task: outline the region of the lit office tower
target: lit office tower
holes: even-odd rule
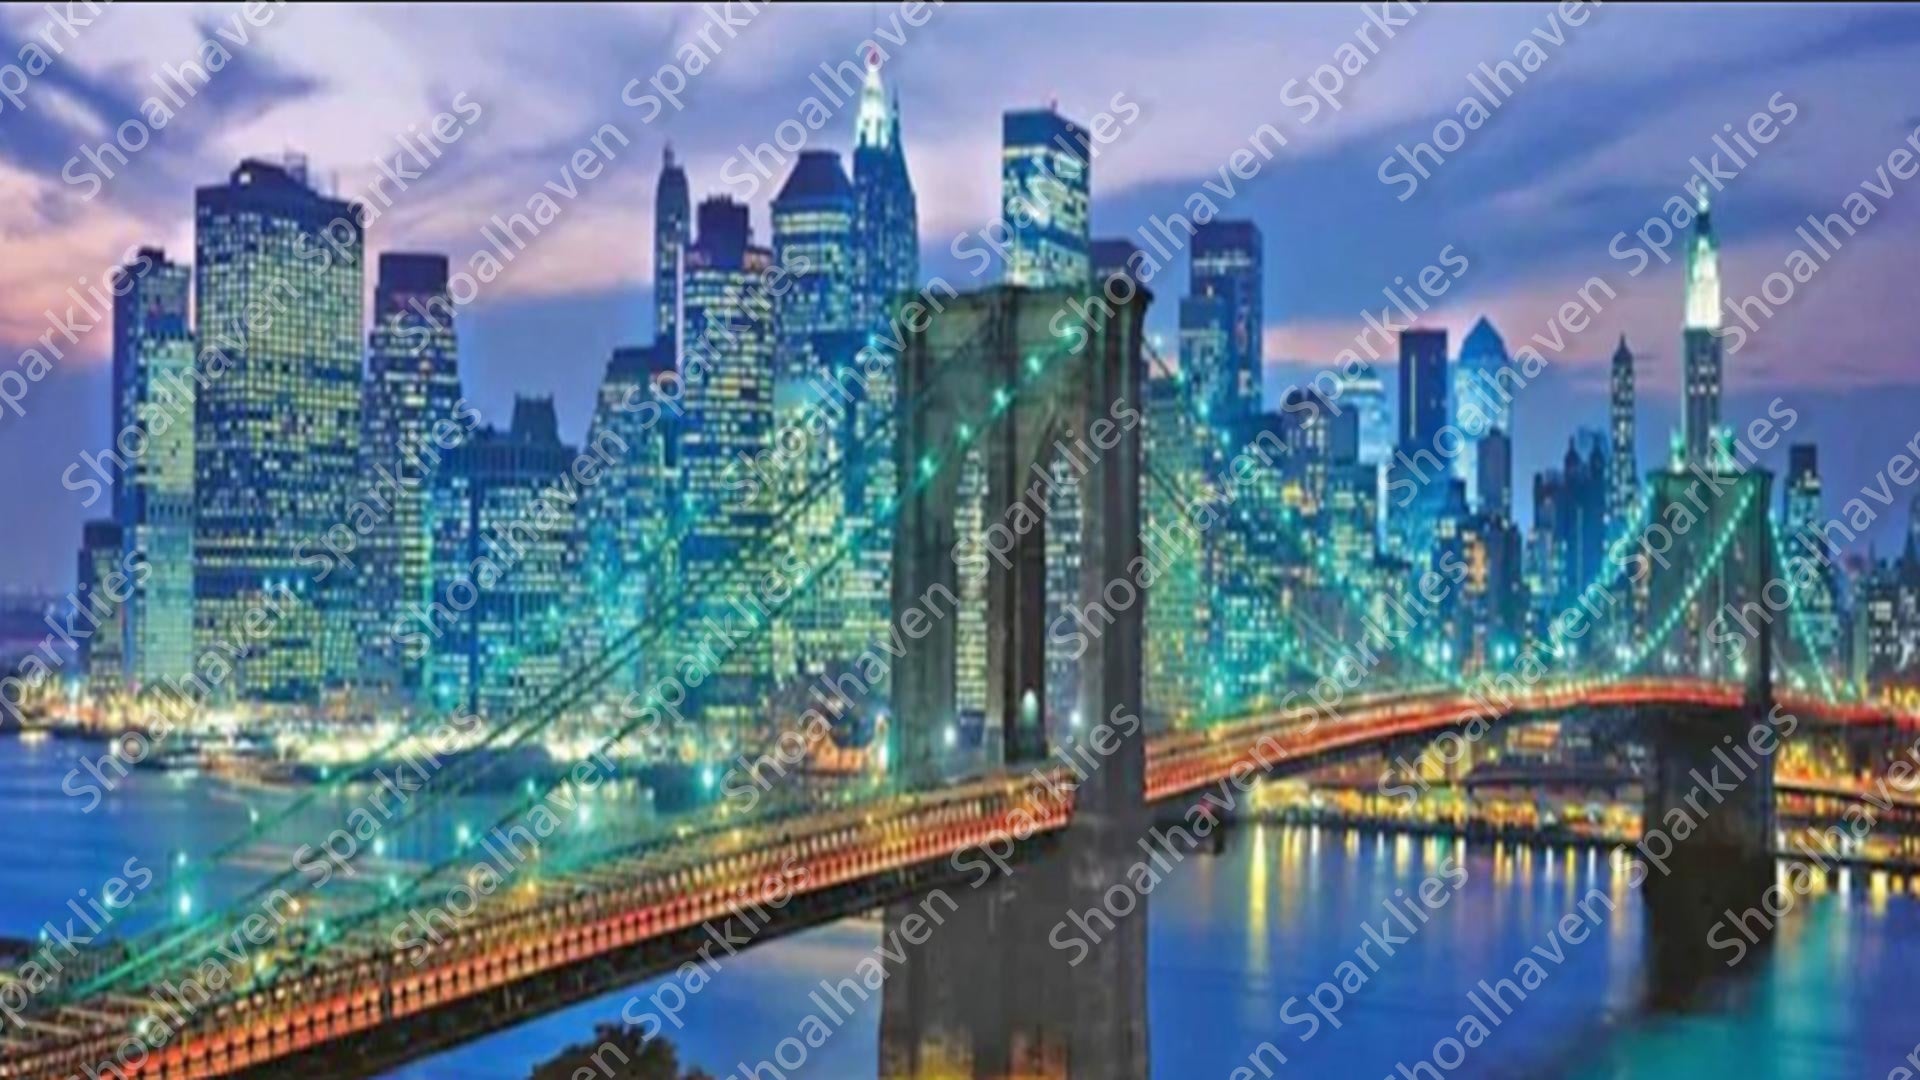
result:
[[[1385,532],[1387,505],[1385,487],[1387,467],[1392,460],[1396,439],[1395,423],[1382,380],[1372,366],[1364,366],[1360,372],[1345,379],[1339,402],[1341,407],[1353,411],[1358,418],[1359,464],[1371,466],[1376,490],[1369,503],[1375,510],[1375,547]]]
[[[1477,509],[1483,508],[1483,497],[1479,488],[1477,446],[1490,430],[1513,431],[1511,402],[1498,373],[1509,366],[1509,357],[1503,339],[1484,315],[1476,322],[1462,342],[1458,362],[1454,367],[1451,403],[1451,421],[1462,434],[1458,454],[1452,461],[1454,475],[1465,484],[1468,505]]]
[[[1207,596],[1203,575],[1202,535],[1196,535],[1187,507],[1199,497],[1205,481],[1204,458],[1195,434],[1191,398],[1192,385],[1179,373],[1148,369],[1142,478],[1145,525],[1143,548],[1162,574],[1146,595],[1144,689],[1149,708],[1160,720],[1177,727],[1190,721],[1202,703],[1206,676]]]
[[[1159,571],[1146,597],[1144,693],[1154,719],[1176,727],[1189,723],[1203,704],[1207,672],[1208,592],[1203,571],[1205,535],[1194,526],[1195,504],[1204,500],[1207,459],[1196,420],[1195,383],[1151,351],[1147,358],[1141,479],[1144,514],[1143,552]],[[1130,241],[1107,239],[1093,242],[1094,276],[1108,295],[1125,295],[1127,284],[1104,285],[1114,274],[1127,273],[1139,284],[1134,267],[1138,249]]]
[[[1228,422],[1238,422],[1261,411],[1263,398],[1263,273],[1262,238],[1259,229],[1249,220],[1217,220],[1198,226],[1191,240],[1189,300],[1198,301],[1195,323],[1206,317],[1217,320],[1217,366],[1205,373],[1212,411],[1220,411]],[[1187,322],[1183,303],[1183,326]]]
[[[1611,453],[1608,508],[1610,538],[1619,538],[1633,522],[1634,512],[1639,500],[1639,482],[1636,445],[1635,384],[1634,358],[1623,333],[1611,361],[1610,390],[1610,423]]]
[[[1298,483],[1285,474],[1290,421],[1285,414],[1276,412],[1256,414],[1230,434],[1234,446],[1264,452],[1277,466],[1255,468],[1218,525],[1209,533],[1209,610],[1214,679],[1209,689],[1209,709],[1250,707],[1276,692],[1286,681],[1303,673],[1299,665],[1309,660],[1292,648],[1291,611],[1303,567],[1299,559]]]
[[[1007,282],[1030,287],[1084,287],[1090,280],[1090,142],[1084,128],[1049,109],[1006,112],[1003,117],[1002,216],[1011,238]]]
[[[863,330],[876,333],[887,325],[897,298],[914,291],[919,285],[919,251],[916,197],[904,156],[897,96],[890,102],[883,88],[878,63],[870,61],[857,112],[853,163],[855,280],[857,325]]]
[[[771,448],[774,422],[772,309],[760,282],[773,263],[769,250],[752,246],[747,206],[719,196],[698,205],[696,239],[686,252],[683,276],[681,371],[686,386],[679,448],[686,526],[681,543],[681,565],[689,601],[685,647],[692,648],[709,636],[708,621],[734,638],[734,650],[692,700],[695,715],[710,725],[744,725],[759,718],[773,668],[762,590],[768,569],[772,492],[745,499],[739,487],[740,461],[761,459]]]
[[[776,405],[802,406],[820,397],[810,380],[827,381],[836,369],[852,362],[853,356],[844,354],[856,325],[853,298],[853,234],[854,202],[853,191],[835,151],[804,150],[772,204],[773,258],[782,271],[782,286],[774,296]]]
[[[675,371],[672,343],[660,338],[648,346],[616,348],[607,365],[588,434],[588,447],[608,446],[611,459],[602,478],[580,496],[583,565],[574,585],[584,593],[573,606],[581,659],[585,661],[622,646],[634,635],[659,632],[650,623],[677,591],[678,550],[675,512],[678,500],[673,413],[631,403],[649,403],[675,390],[669,383]],[[647,661],[658,649],[637,651],[619,663],[608,680],[613,692],[623,694],[648,683]]]
[[[1443,329],[1411,328],[1400,333],[1398,435],[1397,450],[1411,458],[1420,450],[1434,451],[1442,429],[1449,421],[1447,334]]]
[[[1723,384],[1723,350],[1717,333],[1721,325],[1718,247],[1712,228],[1704,186],[1697,190],[1697,210],[1687,251],[1685,296],[1682,447],[1684,465],[1711,471],[1718,466],[1719,458],[1714,449]]]
[[[1557,527],[1566,556],[1566,592],[1560,599],[1562,609],[1577,603],[1580,592],[1599,582],[1605,584],[1607,550],[1606,533],[1609,465],[1607,436],[1591,427],[1580,427],[1569,440],[1561,471],[1567,486],[1567,498],[1563,503],[1563,516]]]
[[[563,645],[577,563],[577,532],[573,512],[557,507],[551,494],[576,460],[575,450],[560,441],[551,398],[516,398],[510,430],[485,427],[446,454],[442,480],[430,492],[426,517],[433,541],[429,609],[435,610],[437,637],[418,627],[402,640],[411,647],[428,638],[431,651],[424,670],[432,704],[443,709],[462,708],[499,723],[556,687],[575,670],[576,660]]]
[[[1784,489],[1784,533],[1779,547],[1789,565],[1776,571],[1791,571],[1788,580],[1794,583],[1799,637],[1817,664],[1832,666],[1837,659],[1841,633],[1836,607],[1836,578],[1831,561],[1836,553],[1820,528],[1827,522],[1823,512],[1823,491],[1815,444],[1803,443],[1791,445]]]
[[[1507,430],[1495,428],[1479,441],[1476,451],[1476,477],[1481,500],[1480,512],[1494,518],[1513,520],[1512,491],[1512,442]]]
[[[225,184],[200,188],[196,195],[196,325],[204,353],[219,353],[227,371],[201,391],[196,401],[195,566],[196,647],[253,640],[253,650],[228,682],[235,696],[277,701],[312,701],[328,680],[346,678],[358,661],[349,575],[336,573],[323,580],[297,554],[341,521],[356,492],[364,341],[362,282],[364,240],[359,205],[323,196],[308,187],[304,167],[245,160]],[[268,593],[289,588],[306,602],[290,607],[262,631],[254,614]]]
[[[784,274],[773,299],[775,410],[781,450],[770,462],[777,506],[807,500],[791,525],[772,538],[776,556],[789,565],[823,563],[850,526],[846,511],[854,480],[846,479],[813,492],[811,481],[834,467],[849,446],[851,416],[842,389],[859,390],[857,355],[866,335],[857,333],[854,308],[853,193],[836,152],[803,151],[772,205],[773,258]],[[848,563],[840,560],[827,567],[818,580],[788,603],[775,628],[773,666],[777,680],[818,678],[839,660],[859,655],[866,642],[847,640],[847,631],[869,608],[850,603]]]
[[[391,631],[396,612],[429,599],[431,550],[424,515],[428,489],[438,480],[445,453],[470,433],[469,425],[455,415],[461,393],[453,306],[447,293],[448,263],[444,255],[389,252],[380,256],[363,398],[358,500],[373,510],[366,534],[360,542],[358,601],[361,606],[361,686],[379,693],[407,694],[420,688],[421,661],[399,648]]]
[[[1449,383],[1447,333],[1440,329],[1411,328],[1400,333],[1398,434],[1395,455],[1388,469],[1388,523],[1391,554],[1424,565],[1434,550],[1433,540],[1441,518],[1449,509],[1451,467],[1441,456],[1442,431],[1449,420]]]
[[[866,348],[885,349],[884,341],[903,339],[891,324],[898,301],[919,287],[919,247],[916,197],[904,154],[897,94],[890,100],[883,86],[877,56],[870,58],[857,112],[853,155],[855,328]],[[895,365],[890,361],[860,365],[866,374],[853,403],[852,448],[848,456],[847,528],[865,531],[849,559],[845,593],[857,621],[848,626],[849,641],[882,636],[891,614],[890,591],[893,527],[884,510],[897,492],[891,421],[896,396]],[[836,381],[844,387],[856,382],[849,375]]]
[[[663,162],[655,193],[654,218],[654,273],[655,337],[674,343],[678,330],[681,267],[682,255],[689,244],[691,221],[689,188],[685,171],[675,160],[669,144],[663,151]]]
[[[114,473],[113,511],[127,556],[138,555],[150,567],[144,580],[136,581],[126,604],[124,658],[128,682],[136,688],[190,673],[193,654],[194,339],[190,329],[189,302],[190,269],[168,261],[163,251],[144,248],[134,262],[116,271],[113,342],[113,429],[118,445],[145,448]]]
[[[112,520],[96,520],[83,525],[82,543],[78,556],[72,622],[76,629],[92,628],[86,637],[74,636],[79,639],[79,658],[86,672],[88,693],[98,702],[114,697],[127,690],[126,621],[126,601],[132,578],[131,568],[124,565],[124,540],[121,527]],[[168,678],[178,678],[183,672],[167,673]]]

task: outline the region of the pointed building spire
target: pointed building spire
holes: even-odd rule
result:
[[[1693,234],[1689,245],[1686,272],[1686,329],[1717,330],[1720,326],[1720,285],[1718,269],[1718,245],[1712,229],[1709,203],[1704,183],[1695,187],[1696,209]]]
[[[856,147],[887,148],[897,133],[897,115],[894,109],[889,107],[888,97],[880,75],[880,62],[877,50],[870,49],[867,58],[867,71],[861,94],[856,121]]]

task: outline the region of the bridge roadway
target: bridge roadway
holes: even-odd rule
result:
[[[126,1053],[116,1075],[169,1080],[278,1072],[275,1064],[352,1036],[355,1048],[374,1031],[494,993],[521,1008],[518,1020],[564,1004],[566,1000],[519,1001],[512,990],[520,984],[655,944],[672,955],[651,957],[646,969],[663,972],[694,956],[707,922],[731,919],[737,926],[790,894],[813,922],[873,906],[887,895],[862,886],[885,879],[898,889],[954,879],[948,860],[969,849],[1029,841],[1067,826],[1075,808],[1067,771],[1056,765],[842,809],[824,810],[667,844],[561,880],[520,882],[493,894],[440,943],[398,948],[399,919],[328,942],[321,965],[274,979],[259,990],[189,1015],[181,1032],[142,1059]],[[1354,697],[1327,719],[1311,707],[1278,711],[1194,732],[1171,733],[1149,740],[1146,801],[1193,797],[1203,789],[1258,774],[1310,768],[1332,756],[1410,736],[1432,735],[1487,715],[1486,704],[1454,691]],[[68,1006],[0,1042],[0,1080],[55,1080],[108,1075],[140,1012],[161,999],[158,975],[153,986]],[[1564,683],[1524,695],[1503,716],[1535,715],[1576,708],[1737,708],[1743,703],[1739,686],[1667,679]],[[1778,704],[1812,725],[1915,722],[1881,707],[1830,703],[1782,694]],[[242,955],[230,969],[236,986],[276,957]],[[594,985],[597,994],[624,984],[616,974]],[[567,999],[588,996],[583,983]]]

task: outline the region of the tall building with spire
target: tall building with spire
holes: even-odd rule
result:
[[[854,328],[866,350],[884,350],[884,341],[905,339],[891,324],[899,299],[919,289],[920,281],[917,201],[904,153],[898,95],[886,93],[877,56],[870,55],[857,113],[852,159]],[[857,387],[847,450],[846,528],[865,531],[848,561],[845,589],[849,608],[848,640],[873,638],[883,633],[891,611],[890,591],[893,529],[881,516],[897,490],[891,421],[897,394],[894,363],[868,352],[868,362],[858,365],[866,380]],[[855,382],[850,373],[836,380],[843,385]]]
[[[1720,282],[1717,239],[1713,234],[1707,197],[1703,186],[1696,191],[1697,205],[1693,231],[1687,248],[1685,301],[1682,436],[1683,465],[1710,471],[1716,465],[1714,444],[1719,423],[1723,380],[1723,350],[1718,334],[1720,327]]]
[[[664,150],[662,167],[656,189],[654,212],[655,235],[654,270],[655,332],[658,339],[676,343],[678,335],[682,256],[690,242],[691,210],[688,183],[684,170],[675,159],[669,144]]]
[[[919,251],[916,197],[904,155],[897,94],[889,100],[883,85],[877,60],[870,58],[857,113],[852,178],[854,205],[853,235],[856,322],[861,329],[876,333],[886,326],[896,301],[919,286]]]
[[[1639,497],[1639,483],[1636,444],[1635,387],[1634,357],[1623,333],[1611,361],[1610,378],[1610,418],[1609,429],[1611,446],[1608,509],[1610,537],[1617,539],[1630,523]]]

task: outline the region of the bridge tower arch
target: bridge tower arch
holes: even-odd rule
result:
[[[1081,563],[1078,605],[1098,612],[1099,633],[1083,632],[1078,671],[1081,709],[1092,725],[1117,715],[1143,716],[1142,655],[1144,595],[1113,582],[1133,582],[1141,552],[1142,334],[1149,296],[1137,286],[1125,301],[1080,290],[999,286],[960,295],[911,331],[899,361],[896,461],[902,489],[893,548],[892,604],[904,651],[894,664],[893,697],[898,766],[909,779],[936,779],[949,765],[942,732],[957,721],[957,618],[947,612],[916,638],[904,621],[915,607],[932,612],[935,598],[957,598],[959,573],[985,574],[987,606],[987,730],[1007,767],[1047,758],[1046,486],[1048,463],[1065,456],[1081,471]],[[1135,727],[1080,787],[1081,809],[1138,806],[1144,781],[1144,732]],[[993,539],[961,537],[956,523],[963,458],[952,448],[974,426],[986,476],[983,519]]]
[[[1659,1004],[1684,1007],[1728,958],[1708,941],[1712,928],[1727,913],[1762,908],[1765,891],[1774,884],[1775,803],[1773,762],[1785,724],[1773,718],[1774,625],[1764,596],[1776,572],[1768,513],[1771,474],[1757,469],[1737,474],[1655,474],[1655,521],[1676,521],[1691,512],[1695,523],[1676,539],[1670,567],[1654,576],[1655,612],[1680,604],[1667,642],[1652,642],[1672,674],[1740,681],[1743,701],[1737,709],[1676,708],[1645,717],[1652,756],[1645,794],[1643,851],[1657,829],[1672,851],[1644,880],[1654,990]]]

